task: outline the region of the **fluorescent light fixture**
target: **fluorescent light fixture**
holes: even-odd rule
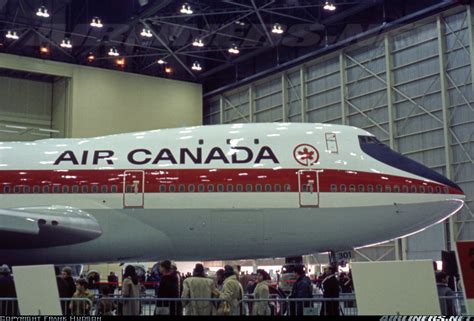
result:
[[[197,61],[193,63],[192,70],[199,71],[203,70],[202,69],[202,68],[199,62],[197,62]]]
[[[166,64],[166,61],[162,60],[164,59],[160,59],[156,62],[161,65]]]
[[[184,14],[188,14],[189,15],[193,14],[193,11],[191,7],[188,3],[184,3],[181,8],[180,11],[180,13]]]
[[[6,38],[10,39],[15,40],[19,39],[19,36],[18,36],[16,31],[12,31],[8,30],[6,36]]]
[[[5,125],[6,128],[17,129],[23,130],[27,130],[28,128],[23,126],[9,125]]]
[[[42,132],[55,133],[60,133],[60,131],[58,130],[48,129],[42,128],[38,128],[38,131]]]
[[[110,48],[109,52],[108,53],[109,56],[118,57],[120,55],[117,49],[114,47],[115,48]]]
[[[50,17],[50,15],[46,7],[45,6],[41,6],[36,13],[37,16],[41,17],[46,18]]]
[[[234,54],[236,55],[240,53],[240,51],[236,45],[234,43],[231,47],[231,48],[228,49],[228,51],[230,54]]]
[[[153,37],[152,32],[151,34],[151,30],[144,28],[140,34],[142,37],[146,37],[149,38]]]
[[[103,25],[100,18],[96,17],[94,17],[91,22],[90,25],[90,26],[98,28],[102,28],[103,26]]]
[[[324,6],[323,7],[324,10],[331,11],[335,11],[336,9],[336,7],[332,1],[326,1]]]
[[[63,48],[71,49],[72,48],[72,44],[70,40],[68,38],[64,38],[66,39],[63,39],[61,44],[59,45]]]
[[[192,45],[195,47],[202,47],[200,48],[204,47],[204,43],[203,43],[202,39],[198,38],[196,38],[193,43]]]
[[[272,29],[272,33],[277,34],[283,34],[284,32],[282,27],[279,23],[275,23]]]

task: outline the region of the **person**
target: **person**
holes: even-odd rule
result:
[[[72,277],[72,269],[67,266],[61,270],[61,275],[57,277],[58,292],[60,298],[72,298],[76,290],[76,286],[74,281]],[[61,306],[63,314],[70,315],[71,313],[69,306],[70,301],[61,301]]]
[[[108,316],[112,316],[115,315],[115,312],[117,308],[117,304],[116,303],[110,295],[111,291],[110,287],[104,287],[102,291],[102,296],[97,306],[97,309],[98,315]]]
[[[190,299],[197,298],[211,298],[215,289],[213,280],[206,277],[203,264],[196,264],[191,277],[187,277],[183,282],[183,291],[181,297]],[[183,301],[183,305],[185,308],[186,315],[195,315],[208,316],[212,315],[213,309],[213,305],[211,301],[194,301]]]
[[[11,275],[11,271],[9,267],[5,264],[0,267],[0,298],[16,298],[16,291],[13,278]],[[0,315],[18,315],[18,307],[16,301],[1,301],[0,310]]]
[[[313,297],[312,292],[312,285],[311,280],[307,277],[304,265],[300,264],[294,267],[294,273],[297,279],[293,285],[291,293],[289,298],[294,299],[309,299]],[[302,316],[304,307],[310,307],[312,302],[308,300],[306,301],[303,300],[302,302],[290,302],[290,314],[293,315]]]
[[[220,315],[241,315],[241,307],[240,302],[243,297],[243,289],[241,284],[238,279],[238,275],[232,266],[226,265],[224,268],[224,277],[223,288],[218,297],[224,301],[220,303],[217,313]]]
[[[128,300],[123,300],[122,307],[122,315],[126,316],[129,315],[135,316],[140,315],[140,302],[137,300],[130,300],[130,298],[139,298],[140,294],[140,286],[138,277],[134,266],[129,265],[125,268],[125,272],[123,276],[122,287],[122,297]]]
[[[91,308],[91,303],[86,300],[73,300],[76,299],[87,299],[92,301],[94,296],[88,289],[88,281],[84,279],[78,279],[76,282],[76,290],[69,305],[69,309],[70,309],[73,315],[89,315]]]
[[[271,313],[270,308],[269,301],[257,301],[260,299],[269,299],[269,283],[271,279],[270,275],[266,271],[262,269],[257,269],[257,283],[255,288],[253,292],[253,296],[256,301],[252,304],[252,315],[270,315]]]
[[[107,278],[108,285],[109,289],[109,292],[113,294],[118,286],[118,278],[116,274],[112,271],[111,271]]]
[[[339,298],[340,291],[340,287],[339,282],[335,274],[335,270],[334,266],[329,266],[325,268],[325,277],[321,282],[321,286],[323,294],[323,298]],[[320,315],[326,316],[331,315],[339,316],[339,301],[332,300],[330,301],[323,301],[321,308]]]
[[[160,270],[161,278],[157,298],[180,298],[179,281],[176,270],[173,269],[171,261],[165,260],[160,263]],[[169,314],[174,316],[178,315],[180,306],[177,301],[172,302],[168,301],[157,301],[157,307],[163,307],[168,308]]]
[[[437,288],[439,299],[441,311],[441,315],[446,316],[452,316],[456,315],[454,306],[453,299],[441,298],[444,297],[452,297],[456,294],[449,288],[448,283],[448,275],[444,272],[437,272],[436,275]]]
[[[218,291],[222,292],[223,288],[224,276],[224,269],[218,269],[220,270],[216,271],[216,275],[215,286]]]

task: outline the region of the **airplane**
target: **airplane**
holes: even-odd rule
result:
[[[80,139],[47,139],[30,142],[0,142],[0,201],[0,258],[9,265],[70,264],[103,262],[152,261],[167,258],[185,261],[200,260],[224,260],[298,256],[311,253],[344,251],[413,234],[448,218],[463,207],[465,196],[460,187],[442,175],[392,150],[367,131],[351,126],[311,123],[257,123],[202,126],[148,131]]]

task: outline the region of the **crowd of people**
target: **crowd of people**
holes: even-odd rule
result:
[[[280,314],[303,315],[304,309],[314,306],[312,300],[315,287],[320,289],[323,297],[319,313],[323,315],[339,315],[342,311],[339,297],[341,293],[352,293],[354,290],[351,271],[338,273],[334,266],[327,266],[322,274],[312,280],[307,276],[304,265],[296,265],[293,271],[295,278],[290,295],[286,295],[275,286],[269,273],[262,269],[258,269],[255,274],[241,273],[240,266],[225,265],[223,269],[218,270],[213,278],[208,276],[203,264],[196,264],[192,273],[181,274],[173,262],[166,260],[159,263],[159,269],[146,276],[137,274],[136,268],[132,265],[126,266],[122,278],[121,287],[119,287],[119,279],[112,271],[107,279],[108,283],[102,287],[99,282],[82,277],[74,281],[72,268],[66,267],[56,273],[58,292],[62,302],[61,307],[64,315],[89,315],[94,305],[96,313],[100,315],[141,315],[142,307],[139,298],[145,294],[145,284],[153,284],[155,294],[153,301],[156,305],[154,313],[178,316],[183,315],[241,315],[247,313],[254,315],[275,315],[277,306],[269,299],[277,297],[290,299],[286,305],[278,307]],[[443,297],[452,297],[456,294],[448,287],[448,275],[443,272],[436,272],[436,279],[442,315],[455,315],[454,301]],[[3,265],[0,269],[0,298],[16,298],[14,282],[9,266]],[[1,313],[15,315],[19,312],[17,302],[2,302]],[[100,292],[99,301],[89,288],[96,287]],[[343,307],[354,307],[355,301],[344,301]],[[253,299],[244,307],[242,303],[244,297]],[[115,294],[117,287],[119,292]]]

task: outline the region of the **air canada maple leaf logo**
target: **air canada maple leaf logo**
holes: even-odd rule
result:
[[[297,162],[301,165],[306,166],[308,167],[313,165],[318,162],[319,158],[319,153],[315,147],[311,145],[307,144],[301,144],[297,146],[296,146],[293,152],[293,156],[296,161]]]

